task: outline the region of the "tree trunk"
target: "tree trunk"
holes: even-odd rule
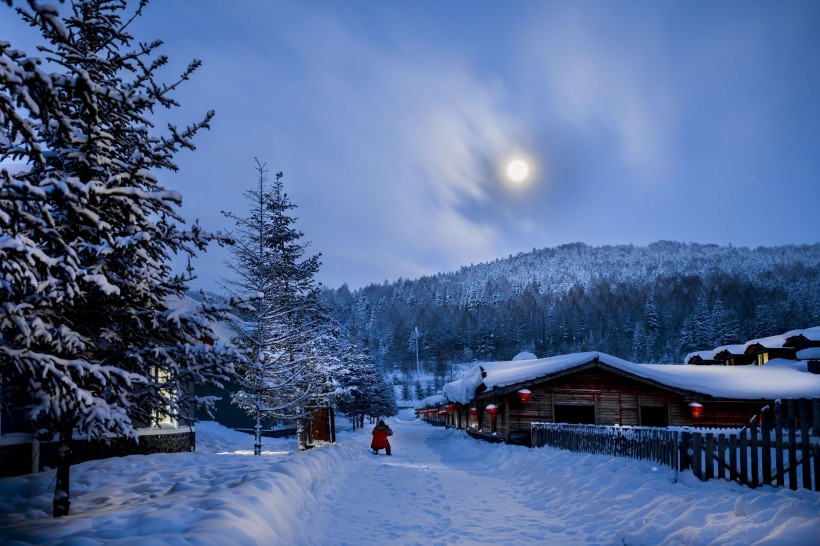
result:
[[[70,500],[70,475],[71,455],[72,425],[64,425],[63,429],[60,434],[60,445],[58,451],[55,492],[53,502],[53,518],[65,516],[69,514]]]
[[[262,433],[261,416],[261,412],[257,410],[256,413],[256,418],[254,436],[254,455],[261,455],[262,447]]]
[[[299,451],[305,451],[307,448],[306,441],[306,437],[305,422],[303,417],[299,417],[296,422],[297,446]],[[302,414],[301,408],[298,408],[298,413]]]

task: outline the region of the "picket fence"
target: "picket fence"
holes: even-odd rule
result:
[[[651,427],[609,426],[552,423],[533,423],[531,427],[531,443],[533,447],[549,446],[572,451],[648,460],[668,466],[678,471],[691,470],[695,476],[704,481],[717,478],[731,480],[753,488],[762,485],[820,490],[820,439],[816,433],[820,411],[820,399],[810,400],[775,401],[774,408],[767,406],[752,418],[749,425],[740,429],[655,428]],[[815,414],[815,436],[811,434],[809,428],[810,410]]]

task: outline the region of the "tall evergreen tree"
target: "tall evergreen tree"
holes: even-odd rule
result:
[[[209,324],[221,316],[217,308],[206,303],[186,311],[170,306],[184,296],[192,273],[175,274],[169,264],[173,255],[201,252],[212,237],[195,225],[187,229],[178,211],[182,196],[163,187],[156,176],[161,172],[178,170],[172,159],[180,148],[194,149],[191,138],[210,123],[211,112],[201,121],[181,130],[170,124],[163,135],[155,130],[150,117],[157,108],[179,106],[170,95],[200,64],[193,61],[177,82],[163,85],[156,76],[168,58],[156,54],[161,42],[135,44],[126,27],[143,12],[145,1],[127,18],[125,0],[74,0],[62,19],[56,7],[30,2],[29,8],[17,7],[18,15],[42,34],[45,63],[0,41],[0,160],[18,164],[17,168],[0,170],[0,350],[3,407],[19,408],[40,428],[58,434],[61,443],[54,499],[54,517],[68,514],[71,437],[78,433],[93,439],[106,439],[110,434],[138,439],[136,426],[166,419],[193,419],[193,408],[211,401],[197,398],[181,387],[195,383],[220,383],[231,376],[231,360],[206,341],[215,337]]]
[[[319,255],[303,257],[308,244],[301,241],[303,234],[294,228],[295,220],[288,212],[295,208],[283,190],[282,173],[277,173],[273,183],[268,185],[266,166],[257,160],[258,187],[245,193],[249,209],[247,217],[223,211],[236,225],[233,259],[225,264],[234,275],[222,283],[236,299],[244,302],[247,321],[237,327],[236,343],[248,358],[242,369],[242,390],[234,394],[233,401],[256,418],[254,453],[261,454],[261,423],[263,418],[296,420],[298,430],[303,424],[302,419],[310,413],[310,409],[333,391],[330,386],[336,333],[330,327],[331,321],[318,298],[318,287],[313,279],[320,266]]]

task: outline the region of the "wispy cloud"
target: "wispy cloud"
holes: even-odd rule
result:
[[[586,136],[592,134],[608,134],[615,150],[637,184],[654,185],[662,181],[674,168],[676,159],[673,152],[677,125],[677,99],[664,61],[656,52],[659,46],[655,38],[638,25],[630,29],[602,24],[603,17],[585,12],[581,6],[573,5],[545,10],[531,25],[522,44],[523,54],[527,56],[538,87],[547,90],[545,97],[554,116],[562,121],[568,129]],[[624,39],[625,30],[629,35],[629,40]],[[590,146],[588,153],[595,153]]]
[[[378,246],[380,259],[396,267],[380,265],[395,277],[440,271],[443,262],[453,268],[470,261],[489,259],[498,255],[496,227],[469,218],[462,210],[469,203],[487,201],[496,181],[495,166],[516,149],[525,131],[506,109],[503,88],[477,77],[463,60],[424,50],[420,44],[407,43],[390,52],[350,32],[334,20],[325,20],[312,31],[324,37],[313,47],[299,49],[304,71],[301,93],[311,96],[307,103],[314,105],[305,119],[306,132],[316,136],[313,175],[320,176],[335,164],[340,165],[333,189],[311,197],[311,215],[323,211],[325,232],[342,223],[354,229],[350,237]],[[347,252],[342,244],[337,248],[323,249],[327,268]],[[409,251],[419,257],[409,271],[402,257]],[[297,36],[302,43],[311,43],[310,37]]]

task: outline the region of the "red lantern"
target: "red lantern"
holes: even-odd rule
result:
[[[452,413],[454,412],[456,408],[454,404],[450,404],[445,407],[445,411],[448,413]]]
[[[517,391],[517,393],[522,404],[526,404],[528,400],[532,397],[532,393],[530,390],[526,389],[521,389]]]
[[[498,414],[499,410],[497,406],[493,404],[489,404],[485,409],[486,412],[491,416],[495,416]]]
[[[693,419],[701,419],[703,412],[703,406],[696,402],[691,402],[689,406],[691,413]]]
[[[469,410],[469,414],[474,417],[476,417],[478,414],[478,409],[475,407],[471,407]]]

